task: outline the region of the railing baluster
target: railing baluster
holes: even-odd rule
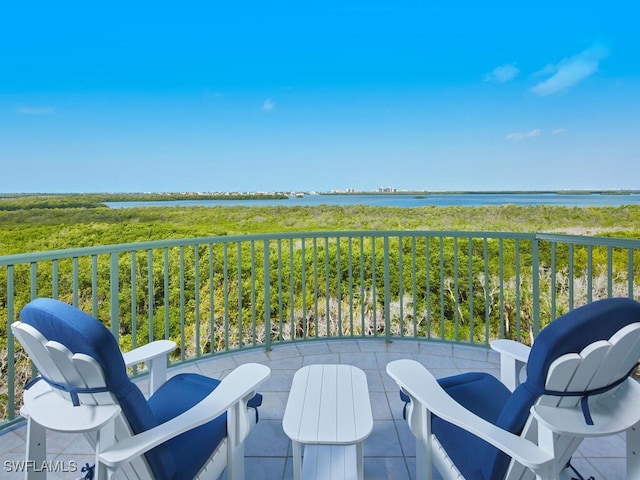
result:
[[[430,246],[431,236],[425,236],[425,271],[426,283],[425,287],[426,305],[426,327],[427,329],[426,336],[429,340],[432,335],[431,323],[432,319],[431,310],[431,286],[430,277],[431,273],[430,258]]]
[[[336,256],[337,284],[336,288],[337,302],[337,321],[338,335],[339,337],[343,336],[342,319],[342,300],[341,281],[342,277],[341,264],[341,239],[338,235],[336,238]]]
[[[118,341],[120,340],[119,327],[120,320],[119,315],[119,254],[115,252],[110,255],[110,312],[111,332]],[[77,275],[77,257],[74,257],[74,305],[77,305],[76,289]]]
[[[228,263],[228,245],[226,241],[223,244],[223,312],[224,338],[224,350],[228,351],[230,347],[229,344],[229,286]],[[242,321],[242,311],[240,307],[238,310],[238,325],[241,329]],[[238,298],[240,299],[242,294],[241,289],[241,283],[238,279]],[[239,250],[238,252],[238,258],[242,257]],[[238,244],[238,249],[240,248],[240,244]],[[238,275],[240,280],[241,275]]]
[[[440,330],[441,328],[440,336],[441,340],[446,338],[445,327],[445,291],[444,287],[445,283],[444,256],[444,237],[441,236],[439,245],[440,260],[439,264],[440,280],[440,323],[441,321]]]
[[[72,262],[72,284],[73,299],[72,301],[73,305],[77,307],[79,302],[79,270],[78,257],[73,257]],[[118,266],[116,261],[115,270],[117,274]]]
[[[318,256],[317,237],[313,237],[313,290],[314,312],[314,335],[316,338],[320,338],[319,326],[319,322],[318,315],[319,317],[318,300]]]
[[[574,293],[574,247],[573,243],[569,243],[568,248],[568,275],[569,287],[569,310],[573,309],[575,304]]]
[[[244,334],[243,295],[243,284],[242,261],[242,244],[238,241],[236,248],[237,259],[236,266],[237,287],[238,291],[237,308],[238,336],[238,347],[242,348],[244,344]],[[229,321],[227,305],[228,297],[225,300],[225,321],[226,329],[228,332],[228,321]],[[230,348],[228,340],[226,349]],[[225,251],[225,259],[226,257],[226,249]],[[225,286],[225,292],[227,289]]]
[[[270,249],[269,240],[265,238],[263,249],[263,264],[264,286],[265,290],[264,294],[265,300],[265,349],[270,352],[271,348],[271,329],[270,296]],[[255,330],[254,332],[254,342],[255,340]]]
[[[485,299],[485,336],[488,340],[490,337],[490,324],[491,302],[491,288],[489,270],[488,237],[483,237],[483,257],[484,277]],[[500,320],[499,331],[500,338],[505,338],[504,323],[501,316]]]
[[[333,336],[331,330],[331,322],[330,299],[330,293],[329,270],[330,263],[329,260],[329,242],[328,237],[324,237],[324,259],[325,281],[325,307],[326,311],[325,315],[326,333],[327,337]]]
[[[92,303],[92,315],[97,318],[98,316],[98,260],[97,255],[91,255],[91,283],[92,287],[91,291]],[[55,297],[53,298],[57,298],[57,291]]]
[[[520,244],[519,239],[515,239],[515,289],[516,327],[516,341],[522,341],[521,332],[521,300],[520,293],[521,295],[520,272]]]
[[[251,310],[252,314],[251,333],[252,345],[256,345],[256,294],[255,279],[256,275],[255,262],[256,257],[255,252],[255,241],[250,242],[251,248],[251,286],[250,284],[251,292]],[[265,303],[267,300],[265,298]],[[266,255],[266,251],[264,254]]]
[[[391,340],[390,323],[390,282],[389,259],[389,237],[385,235],[383,238],[383,277],[384,287],[383,291],[384,299],[384,310],[385,332],[385,340],[389,343]]]
[[[7,307],[7,324],[6,328],[7,334],[7,400],[7,417],[8,421],[13,421],[16,417],[15,390],[15,356],[14,337],[11,328],[11,324],[16,320],[14,308],[15,288],[14,265],[7,265],[7,293],[6,297]]]
[[[412,272],[411,276],[412,280],[413,316],[412,322],[413,336],[415,339],[418,335],[417,330],[417,283],[417,252],[416,237],[412,235],[411,240],[412,262]]]
[[[282,256],[282,239],[277,239],[277,263],[278,267],[277,272],[277,279],[278,285],[277,289],[278,293],[278,333],[277,337],[279,341],[283,341],[283,282],[282,275],[283,271]]]
[[[540,287],[539,283],[540,277],[539,252],[538,239],[531,239],[532,247],[532,304],[533,326],[533,334],[535,338],[540,330]]]
[[[131,255],[131,271],[130,276],[131,288],[130,286],[131,296],[130,306],[131,312],[131,338],[132,348],[137,348],[137,297],[136,252],[132,250]]]
[[[454,313],[455,336],[455,340],[458,341],[460,340],[460,323],[458,290],[459,280],[459,262],[458,237],[454,235],[453,239],[454,259],[454,279],[452,292]]]
[[[180,335],[180,358],[183,362],[185,359],[185,350],[186,346],[185,341],[185,277],[184,266],[185,268],[184,259],[184,248],[182,245],[179,249],[179,309]]]
[[[473,274],[473,244],[472,237],[467,237],[468,247],[468,265],[469,301],[469,331],[470,329],[469,337],[469,341],[474,344],[474,290],[473,285],[474,281]],[[488,337],[485,337],[485,344],[489,341]]]
[[[148,280],[147,285],[148,319],[149,337],[148,339],[149,343],[155,341],[154,322],[155,305],[154,284],[153,257],[153,249],[147,249],[147,270]]]
[[[607,296],[612,298],[613,294],[613,280],[612,282],[613,276],[613,249],[610,245],[607,249]]]
[[[194,253],[194,305],[195,339],[195,353],[196,357],[200,357],[202,353],[200,345],[201,344],[200,333],[200,308],[201,304],[200,297],[200,256],[199,245],[193,245]]]
[[[627,270],[627,284],[628,282],[627,289],[629,298],[634,298],[634,264],[633,249],[629,247],[628,251]]]
[[[164,339],[169,339],[170,330],[169,317],[170,304],[169,287],[169,251],[168,247],[163,249],[164,264],[163,265],[163,285],[164,289],[163,293],[164,305]]]
[[[354,306],[353,301],[354,297],[353,290],[353,259],[352,238],[350,235],[348,238],[348,268],[349,290],[349,332],[352,337],[354,334]]]
[[[209,318],[210,330],[210,353],[214,354],[216,350],[215,347],[215,285],[215,265],[214,246],[212,242],[209,245],[209,306],[210,314]]]

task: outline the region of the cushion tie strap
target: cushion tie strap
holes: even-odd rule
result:
[[[81,472],[84,473],[86,472],[85,476],[80,479],[81,480],[92,480],[94,479],[95,469],[95,465],[91,466],[87,462],[83,468],[82,466]]]
[[[59,390],[62,390],[70,395],[73,406],[75,407],[80,405],[79,394],[91,394],[109,392],[109,388],[105,386],[101,387],[75,387],[60,383],[55,382],[41,375],[31,380],[25,385],[25,390],[28,389],[40,380],[44,380],[48,385]]]
[[[638,365],[636,363],[628,373],[619,379],[612,383],[603,387],[579,392],[566,392],[549,390],[545,390],[542,394],[563,397],[581,397],[580,403],[584,418],[587,425],[594,425],[588,403],[588,398],[593,395],[604,393],[622,384],[633,372]]]

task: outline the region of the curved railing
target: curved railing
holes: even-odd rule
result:
[[[0,258],[0,329],[2,373],[0,388],[1,428],[16,422],[19,393],[32,370],[8,328],[26,302],[38,296],[59,298],[96,316],[109,327],[125,351],[158,338],[172,338],[179,346],[171,362],[179,363],[247,348],[270,348],[277,343],[339,338],[423,339],[488,346],[489,339],[506,337],[529,343],[548,322],[574,307],[599,298],[615,296],[640,297],[640,240],[523,233],[416,231],[347,231],[211,237],[124,244],[5,256]]]

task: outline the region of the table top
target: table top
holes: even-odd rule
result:
[[[366,376],[359,368],[349,365],[311,365],[298,370],[294,376],[283,420],[283,428],[288,437],[295,441],[306,444],[346,445],[361,442],[371,433],[373,426],[371,407]]]

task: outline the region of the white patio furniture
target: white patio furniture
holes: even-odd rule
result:
[[[294,466],[294,480],[307,479],[363,479],[363,441],[372,433],[373,421],[366,377],[363,371],[351,365],[311,365],[298,370],[294,376],[283,419],[283,429],[292,442]],[[301,459],[304,444],[304,463]]]
[[[469,373],[437,380],[419,363],[406,358],[387,364],[387,372],[397,383],[406,402],[406,419],[416,439],[417,478],[431,480],[433,464],[445,479],[545,479],[558,479],[583,438],[610,435],[626,431],[627,447],[627,479],[640,479],[640,385],[631,375],[640,357],[640,303],[624,297],[597,301],[576,309],[552,322],[538,336],[531,349],[505,341],[497,341],[493,347],[503,355],[501,374],[503,383],[486,373]],[[521,380],[520,367],[526,365],[526,379]]]
[[[234,370],[221,381],[200,375],[187,373],[176,375],[165,382],[167,353],[174,348],[173,342],[161,341],[122,356],[114,336],[96,319],[74,307],[52,299],[35,299],[21,311],[21,321],[12,324],[12,330],[38,369],[40,376],[25,390],[22,414],[28,419],[26,465],[40,466],[46,458],[46,430],[83,433],[95,450],[95,479],[216,479],[226,468],[228,479],[244,479],[244,440],[257,421],[257,410],[262,398],[255,390],[270,374],[269,367],[257,364],[245,364]],[[144,362],[151,367],[149,386],[151,396],[147,399],[127,375],[125,366]],[[30,480],[46,478],[46,470],[31,467],[24,476]]]

